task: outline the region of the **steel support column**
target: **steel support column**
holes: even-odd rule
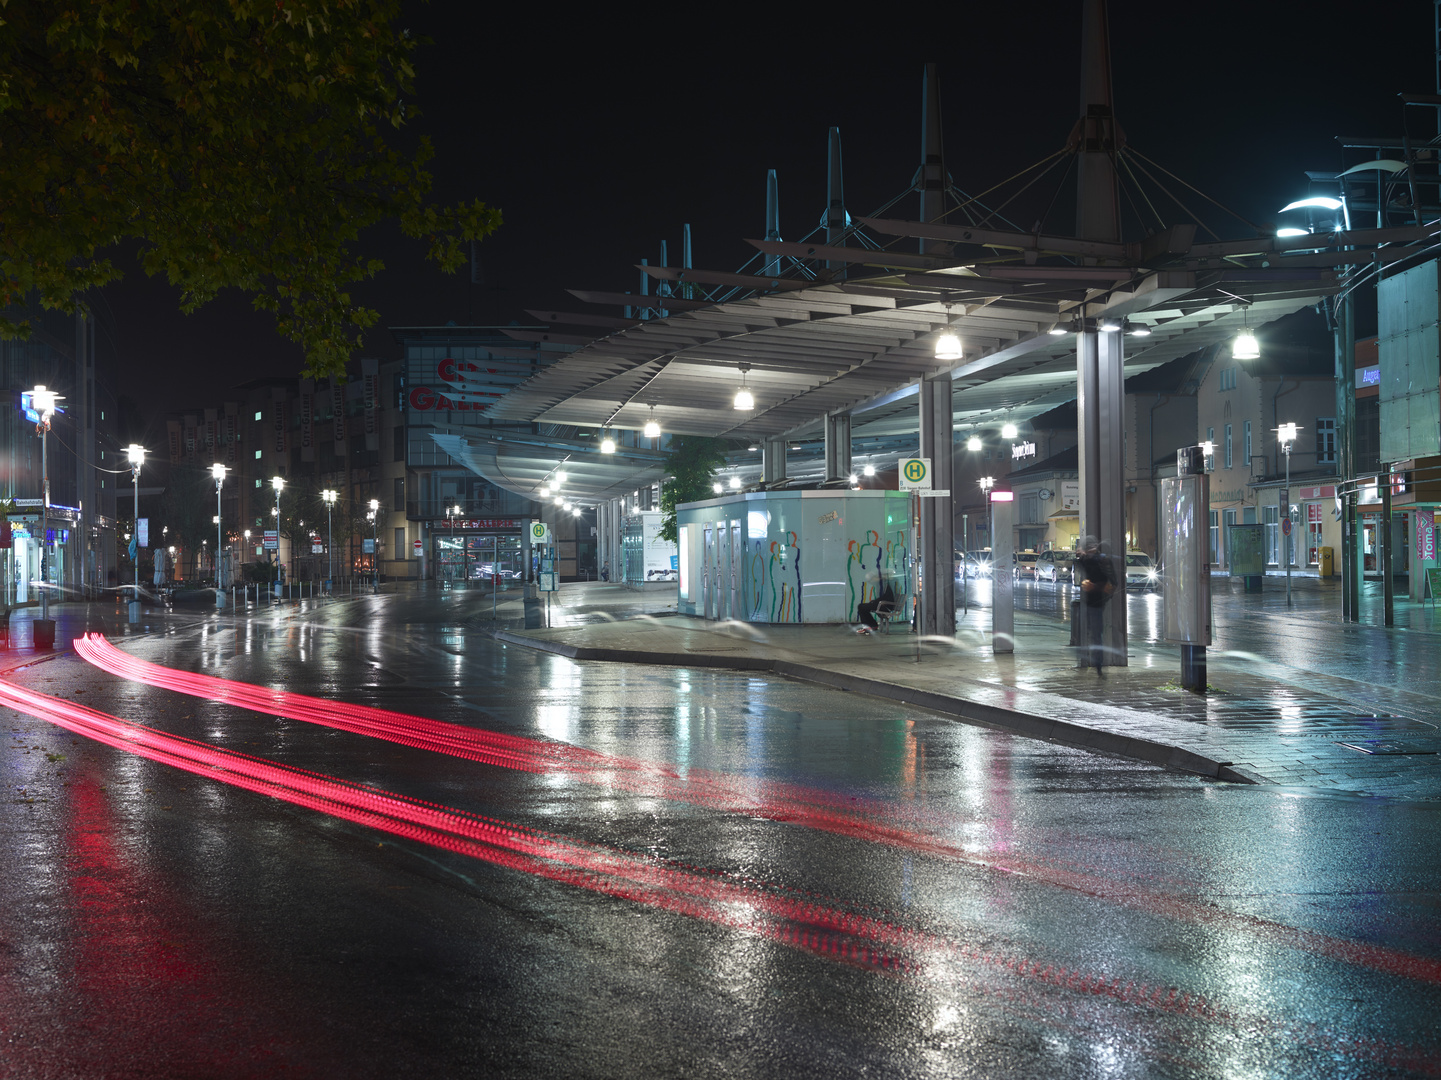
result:
[[[1098,331],[1094,323],[1088,319],[1077,334],[1078,389],[1077,393],[1081,511],[1080,533],[1093,536],[1106,545],[1116,574],[1118,602],[1106,604],[1103,640],[1106,664],[1120,666],[1128,664],[1125,596],[1124,435],[1123,341],[1122,333]]]
[[[948,374],[923,380],[920,385],[920,456],[931,459],[932,489],[948,491],[945,496],[920,499],[919,521],[920,597],[919,633],[927,635],[955,636],[954,538],[953,501],[951,496],[953,427],[952,382]]]
[[[767,437],[762,444],[763,466],[763,480],[767,485],[786,479],[786,443],[784,438],[778,437]]]
[[[1351,295],[1336,301],[1334,314],[1336,426],[1339,490],[1345,492],[1355,477],[1354,436],[1355,402],[1355,349],[1354,304]],[[1343,582],[1342,595],[1343,621],[1355,620],[1358,616],[1355,606],[1357,598],[1354,582],[1358,574],[1354,562],[1360,553],[1343,535],[1341,573]]]
[[[847,413],[834,413],[826,415],[824,431],[825,473],[824,479],[829,480],[848,477],[851,471],[851,415]]]
[[[1377,539],[1379,546],[1377,562],[1381,571],[1383,587],[1383,624],[1388,627],[1394,626],[1394,578],[1392,562],[1393,553],[1392,530],[1393,503],[1392,496],[1392,482],[1389,470],[1381,476],[1381,495],[1382,499],[1381,514],[1377,529]]]

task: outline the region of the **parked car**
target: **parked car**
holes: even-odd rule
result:
[[[1014,559],[1013,576],[1016,581],[1027,579],[1034,581],[1037,577],[1038,553],[1029,550],[1016,553]]]
[[[1072,567],[1075,556],[1073,552],[1064,550],[1043,551],[1037,561],[1037,575],[1038,579],[1055,583],[1072,581]]]
[[[1127,552],[1125,557],[1126,569],[1126,584],[1128,589],[1156,589],[1159,585],[1159,570],[1147,553],[1132,550]]]

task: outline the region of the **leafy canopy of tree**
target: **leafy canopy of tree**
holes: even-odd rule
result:
[[[193,311],[227,286],[242,290],[305,350],[306,375],[343,377],[346,360],[378,313],[353,303],[347,289],[383,267],[353,249],[362,229],[385,220],[397,220],[405,233],[428,243],[427,257],[452,273],[464,262],[468,242],[496,229],[501,214],[479,201],[442,209],[429,203],[431,146],[422,138],[412,151],[398,145],[401,126],[419,114],[406,100],[413,92],[412,56],[419,42],[395,27],[400,0],[0,0],[0,309],[34,293],[44,306],[72,311],[83,293],[119,277],[110,257],[118,244],[137,241],[143,270],[163,274],[181,291],[182,310]],[[0,336],[25,336],[29,325],[0,317]]]
[[[707,499],[714,495],[713,486],[716,469],[724,464],[727,444],[723,439],[695,436],[674,436],[671,441],[668,463],[670,478],[663,483],[661,493],[662,526],[658,536],[672,543],[678,542],[677,504]]]

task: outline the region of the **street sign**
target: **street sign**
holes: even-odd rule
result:
[[[265,549],[273,551],[278,551],[278,530],[265,530],[263,545]]]
[[[324,551],[324,546],[321,541],[313,539],[311,549],[313,554],[322,554]]]
[[[900,490],[928,490],[932,489],[931,472],[931,459],[920,457],[902,459],[899,463],[899,478]]]
[[[416,558],[421,558],[423,554],[423,542],[418,539],[413,541],[413,556]]]
[[[1281,530],[1283,535],[1289,537],[1292,532],[1292,523],[1289,517],[1281,519]]]
[[[375,538],[363,538],[362,543],[362,553],[369,554],[375,553],[376,547],[376,542]]]
[[[137,521],[137,528],[136,532],[138,539],[138,546],[144,548],[148,548],[148,518],[139,518]]]
[[[950,497],[951,493],[950,489],[926,489],[918,491],[918,495],[923,498],[937,498]]]
[[[548,545],[552,543],[550,525],[544,522],[533,520],[529,526],[529,537],[533,545]]]

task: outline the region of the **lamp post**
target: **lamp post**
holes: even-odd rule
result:
[[[324,489],[321,494],[322,499],[327,507],[327,546],[328,564],[327,591],[333,588],[333,556],[332,533],[332,513],[338,494],[334,489]]]
[[[464,538],[460,539],[462,580],[468,589],[469,586],[467,554]],[[451,508],[453,514],[452,521],[452,535],[453,541],[456,535],[454,528],[455,523],[463,513],[463,507],[457,505]]]
[[[369,516],[372,522],[372,567],[374,583],[374,590],[378,592],[379,577],[378,564],[378,533],[379,501],[375,499],[370,499],[368,504],[369,508]]]
[[[279,598],[281,589],[280,582],[279,542],[280,536],[280,497],[285,484],[284,478],[279,475],[272,477],[271,483],[275,493],[275,504],[274,513],[275,519],[276,545],[274,553],[274,563],[276,570],[274,585],[274,595]]]
[[[134,575],[134,585],[129,610],[129,621],[134,622],[139,620],[139,567],[138,554],[139,550],[138,481],[146,454],[146,449],[138,444],[131,444],[126,451],[130,461],[132,474],[134,507],[131,553]]]
[[[1292,446],[1296,439],[1299,428],[1295,423],[1287,423],[1279,426],[1277,430],[1277,439],[1285,455],[1285,483],[1283,499],[1286,527],[1283,533],[1282,548],[1286,566],[1287,596],[1288,606],[1292,601],[1292,535],[1294,524],[1291,519],[1291,508],[1289,484],[1289,469]]]
[[[223,535],[221,522],[222,510],[221,503],[223,482],[228,470],[224,464],[214,463],[211,467],[211,474],[215,481],[216,486],[217,506],[216,522],[217,526],[216,581],[217,592],[223,588],[221,564],[221,557],[223,550]]]
[[[59,396],[42,385],[37,385],[30,391],[22,394],[22,408],[28,418],[35,422],[42,439],[42,505],[40,573],[41,620],[48,620],[49,532],[50,487],[48,473],[48,435],[53,415],[58,409]]]
[[[978,483],[983,492],[983,496],[986,502],[987,516],[988,541],[987,545],[993,553],[992,562],[992,574],[993,580],[997,571],[995,565],[994,556],[995,546],[993,530],[993,516],[991,509],[990,493],[996,482],[995,478],[991,476],[983,476],[978,479]]]

